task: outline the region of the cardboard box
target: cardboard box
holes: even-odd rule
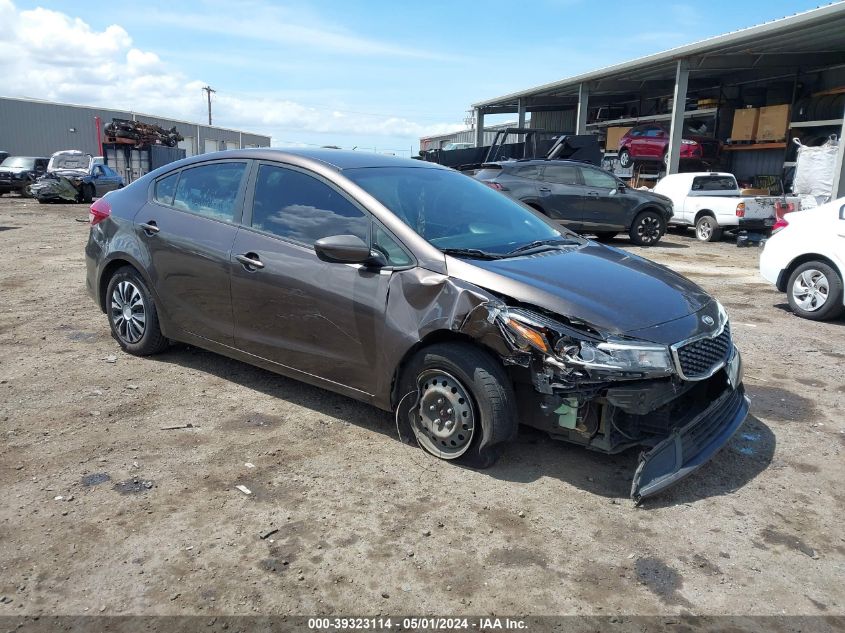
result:
[[[756,108],[735,109],[730,139],[734,141],[751,141],[755,139],[758,131],[758,124],[759,110]]]
[[[787,104],[780,105],[761,107],[760,111],[756,137],[758,141],[781,141],[785,140],[790,120],[790,106]]]
[[[605,147],[606,151],[616,152],[618,148],[619,139],[632,128],[630,127],[619,126],[617,127],[608,127],[606,131],[606,143]]]

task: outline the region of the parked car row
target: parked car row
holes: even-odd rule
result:
[[[194,156],[162,167],[93,203],[86,252],[88,290],[106,316],[114,338],[127,353],[145,355],[161,352],[173,340],[189,343],[362,400],[394,413],[400,434],[434,456],[480,467],[489,466],[521,422],[541,429],[553,437],[606,453],[643,446],[630,493],[636,501],[657,493],[704,465],[736,432],[748,413],[740,361],[725,309],[694,283],[637,255],[581,238],[548,216],[515,201],[477,180],[436,164],[360,152],[256,149]],[[578,186],[590,188],[592,167],[578,167]],[[606,180],[608,197],[634,193]],[[654,214],[665,226],[667,208]]]
[[[50,158],[34,157],[8,157],[0,165],[0,193],[16,192],[23,196],[34,196],[39,203],[60,202],[82,202],[89,203],[96,197],[100,197],[125,185],[123,178],[99,159],[77,150],[65,150],[54,153]]]

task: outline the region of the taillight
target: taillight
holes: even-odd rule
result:
[[[485,185],[486,185],[491,188],[498,191],[503,191],[504,187],[499,183],[491,181],[483,181]]]
[[[788,222],[785,218],[781,217],[782,218],[778,218],[772,228],[772,235],[787,227],[788,226]]]
[[[93,226],[101,222],[109,217],[111,213],[111,206],[105,197],[97,200],[90,206],[89,215],[89,222],[91,226]]]
[[[741,218],[745,216],[745,212],[746,206],[744,202],[741,202],[737,204],[736,209],[736,217],[737,217]]]

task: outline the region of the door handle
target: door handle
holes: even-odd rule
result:
[[[551,189],[547,187],[541,187],[537,190],[542,193],[547,193],[551,192]]]
[[[157,234],[160,230],[155,221],[151,220],[147,223],[141,223],[139,226],[142,228],[146,235],[151,236]]]
[[[591,191],[586,194],[589,197],[593,197],[598,198],[600,194],[599,193],[594,191]]]
[[[246,253],[246,254],[235,255],[235,259],[241,263],[247,270],[253,272],[256,270],[264,268],[264,264],[260,260],[259,256],[254,253]]]

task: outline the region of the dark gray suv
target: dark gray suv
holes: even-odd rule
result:
[[[484,164],[474,178],[543,213],[553,220],[576,232],[594,234],[601,241],[610,240],[621,232],[626,232],[635,244],[645,246],[657,244],[665,232],[667,224],[673,213],[671,200],[667,197],[644,190],[632,189],[610,173],[585,163],[559,160],[519,160]]]

